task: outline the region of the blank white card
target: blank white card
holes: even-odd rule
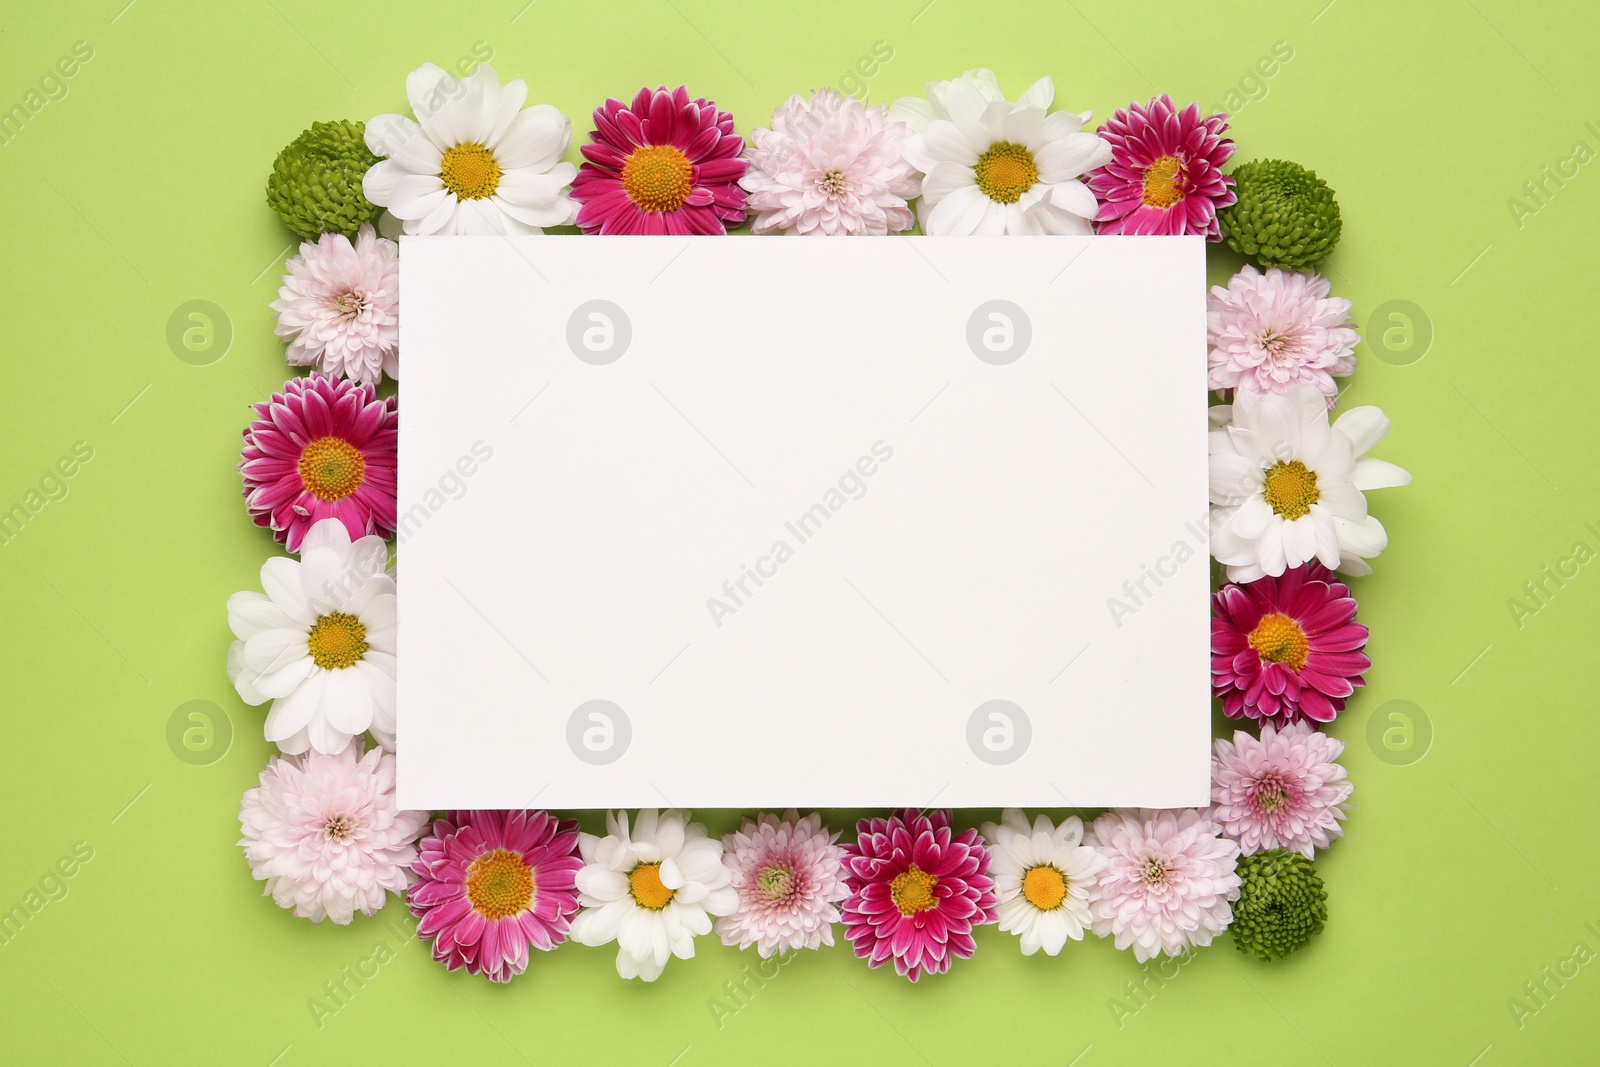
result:
[[[405,238],[402,257],[398,802],[405,808],[1021,806],[1185,806],[1207,804],[1210,738],[1204,243],[1198,237],[793,239],[545,236]]]

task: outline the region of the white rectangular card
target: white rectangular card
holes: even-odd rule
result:
[[[400,448],[399,803],[406,808],[1033,806],[1182,806],[1207,804],[1210,732],[1204,247],[1201,238],[888,238],[875,240],[547,236],[405,239],[401,259],[403,381]]]

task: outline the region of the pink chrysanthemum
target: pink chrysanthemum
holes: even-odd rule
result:
[[[1269,268],[1264,274],[1248,264],[1223,287],[1212,287],[1208,299],[1209,385],[1215,389],[1234,389],[1282,394],[1299,381],[1317,386],[1332,406],[1338,391],[1334,378],[1351,375],[1357,361],[1352,349],[1361,340],[1349,315],[1351,301],[1330,297],[1330,280],[1315,274]]]
[[[1091,173],[1087,182],[1099,202],[1098,231],[1103,234],[1158,235],[1199,234],[1211,241],[1221,240],[1217,212],[1237,202],[1233,181],[1219,169],[1236,151],[1232,139],[1224,136],[1228,117],[1220,112],[1201,119],[1198,103],[1177,111],[1171,97],[1163,93],[1144,105],[1134,102],[1126,109],[1118,109],[1097,133],[1112,146],[1112,161]]]
[[[1108,862],[1091,893],[1092,930],[1098,937],[1113,936],[1116,949],[1132,948],[1141,963],[1160,953],[1175,957],[1193,947],[1206,946],[1232,923],[1231,901],[1238,898],[1241,882],[1235,870],[1241,846],[1220,835],[1220,827],[1201,811],[1185,810],[1116,810],[1100,816],[1093,824],[1090,842]]]
[[[559,820],[544,811],[472,811],[453,811],[434,822],[431,835],[423,838],[413,870],[419,877],[408,898],[411,911],[420,918],[418,936],[433,939],[432,956],[452,971],[462,967],[496,982],[505,982],[527,970],[530,946],[547,951],[566,940],[572,917],[579,910],[574,876],[583,863],[577,856],[578,826],[575,820]]]
[[[725,945],[737,945],[741,950],[754,944],[763,959],[784,951],[834,945],[831,924],[841,919],[837,904],[848,896],[842,864],[846,849],[834,843],[840,835],[822,826],[820,813],[800,818],[792,809],[780,820],[772,814],[760,814],[758,821],[744,820],[738,832],[723,835],[724,865],[733,873],[732,885],[738,895],[738,911],[716,920],[715,929]]]
[[[808,99],[796,93],[773,113],[772,126],[751,131],[750,170],[740,183],[750,193],[749,208],[755,216],[752,233],[778,232],[805,235],[884,235],[910,229],[915,220],[907,201],[918,197],[921,185],[914,166],[902,154],[911,130],[904,122],[890,118],[885,106],[869,106],[830,89],[820,89]]]
[[[845,870],[850,893],[841,914],[856,955],[876,969],[892,957],[897,974],[916,982],[922,974],[947,972],[953,957],[970,958],[974,950],[973,927],[996,921],[997,903],[993,880],[988,873],[992,856],[975,828],[954,835],[950,810],[937,810],[926,816],[908,808],[889,817],[864,819],[857,825],[858,841],[846,846]]]
[[[324,233],[315,241],[302,242],[299,253],[288,261],[278,299],[270,305],[276,314],[275,334],[289,341],[285,359],[293,366],[310,366],[327,375],[373,384],[398,375],[398,260],[396,243],[375,235],[371,226],[363,223],[354,242],[342,234]]]
[[[244,447],[239,468],[244,480],[244,494],[251,517],[257,526],[269,528],[290,552],[298,552],[308,529],[320,519],[338,518],[353,539],[372,534],[391,537],[396,523],[397,400],[377,400],[373,387],[315,374],[286,381],[283,391],[253,406],[257,417],[244,432]]]
[[[1328,848],[1331,838],[1341,836],[1345,802],[1354,789],[1337,759],[1345,745],[1302,721],[1278,730],[1263,724],[1259,740],[1244,731],[1236,731],[1233,742],[1218,738],[1214,743],[1212,774],[1213,817],[1226,835],[1239,843],[1244,856],[1271,849],[1287,849],[1313,859],[1315,848]]]
[[[593,113],[596,129],[589,134],[591,143],[580,147],[585,160],[572,184],[571,196],[581,204],[576,223],[588,234],[725,234],[727,225],[744,220],[747,195],[738,183],[747,170],[743,139],[734,133],[734,118],[703,98],[691,101],[684,86],[675,90],[642,88],[629,106],[612,98]]]
[[[395,757],[377,748],[363,754],[359,740],[335,756],[314,752],[271,759],[260,775],[258,786],[244,793],[240,810],[242,846],[255,878],[267,882],[263,893],[296,915],[319,923],[325,916],[342,925],[350,923],[356,910],[370,916],[385,904],[388,891],[404,893],[411,880],[409,868],[417,856],[415,843],[429,816],[426,812],[397,810],[394,793]]]
[[[1348,588],[1316,561],[1244,584],[1226,584],[1213,596],[1212,643],[1213,688],[1228,717],[1258,719],[1281,727],[1302,718],[1322,722],[1333,721],[1372,663],[1362,651],[1369,631],[1354,621],[1357,605]]]

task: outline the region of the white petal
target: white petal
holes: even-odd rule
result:
[[[521,110],[527,98],[527,86],[524,80],[517,79],[498,87],[498,92],[492,96],[486,94],[486,104],[492,100],[493,106],[492,112],[486,112],[488,126],[483,144],[491,150],[496,150]]]
[[[407,175],[394,183],[387,201],[388,208],[398,218],[409,220],[419,220],[426,217],[439,206],[441,202],[451,195],[437,175]]]
[[[307,644],[307,630],[295,627],[262,631],[245,640],[243,651],[243,663],[251,671],[258,675],[278,670],[308,655]]]
[[[917,132],[923,131],[936,117],[934,109],[927,99],[912,97],[904,97],[895,101],[889,108],[890,117],[905,122],[910,129]]]
[[[555,164],[567,150],[572,136],[571,121],[557,109],[549,105],[536,105],[518,113],[493,155],[503,171],[526,169],[545,171]]]
[[[285,557],[272,557],[264,563],[261,572],[262,587],[271,601],[297,622],[309,627],[315,620],[316,614],[305,600],[299,577],[299,562]]]
[[[229,624],[236,637],[244,639],[264,630],[295,627],[296,621],[261,592],[239,592],[230,597],[228,603]]]
[[[1372,457],[1363,456],[1355,461],[1352,479],[1353,484],[1362,491],[1408,485],[1412,480],[1409,472],[1389,462]]]
[[[320,703],[325,672],[316,670],[297,688],[287,696],[276,699],[272,705],[264,726],[265,740],[277,742],[294,734],[309,724]]]
[[[456,92],[455,86],[460,84],[444,69],[432,63],[425,63],[407,76],[406,89],[408,100],[416,117],[425,125],[449,93]]]
[[[1001,121],[1001,130],[1003,139],[1009,142],[1025,146],[1029,144],[1046,117],[1044,110],[1038,107],[1017,107],[1007,111]]]
[[[348,531],[343,522],[337,519],[328,518],[317,521],[306,534],[301,545],[302,559],[306,551],[321,548],[331,549],[342,557],[351,544],[351,539]]]
[[[266,698],[276,698],[286,696],[295,690],[309,675],[314,668],[314,659],[302,651],[302,655],[287,662],[273,670],[256,673],[252,680],[254,688]]]
[[[1111,145],[1096,135],[1087,133],[1077,133],[1052,142],[1035,152],[1035,159],[1041,181],[1054,183],[1076,178],[1108,162],[1111,154]]]
[[[1045,75],[1032,84],[1018,99],[1019,103],[1047,111],[1054,99],[1054,90],[1053,81],[1049,75]]]
[[[1046,199],[1052,207],[1069,212],[1084,219],[1093,219],[1098,212],[1098,204],[1093,194],[1081,181],[1070,180],[1059,182],[1049,187]]]
[[[1378,407],[1364,406],[1351,409],[1343,414],[1334,422],[1333,427],[1346,435],[1351,441],[1355,455],[1360,456],[1369,450],[1387,435],[1390,429],[1390,421]]]
[[[325,719],[330,727],[349,734],[358,734],[366,731],[372,721],[373,703],[365,678],[359,672],[349,668],[326,671],[319,717]]]
[[[1317,518],[1313,515],[1309,515],[1283,524],[1283,540],[1286,563],[1288,567],[1298,567],[1316,557],[1317,545]],[[1331,516],[1325,523],[1332,524]]]
[[[1341,564],[1352,557],[1369,558],[1379,555],[1387,545],[1387,534],[1381,523],[1374,517],[1369,515],[1364,521],[1358,522],[1338,518],[1334,519],[1341,551]]]
[[[927,213],[923,223],[924,231],[931,236],[969,236],[977,230],[990,206],[997,206],[974,185],[953,190]]]

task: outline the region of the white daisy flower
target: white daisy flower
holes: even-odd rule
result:
[[[261,566],[263,593],[239,591],[228,600],[229,623],[236,637],[228,652],[227,671],[241,698],[253,706],[272,701],[263,732],[285,754],[343,752],[357,736],[369,730],[383,748],[393,751],[395,738],[396,607],[395,582],[385,571],[388,550],[382,537],[366,536],[352,542],[343,523],[335,517],[316,522],[303,540],[299,559],[275,556]]]
[[[918,208],[924,233],[941,236],[1092,233],[1099,204],[1081,177],[1111,160],[1111,145],[1083,128],[1093,113],[1048,112],[1055,91],[1048,75],[1036,81],[1017,102],[1006,101],[992,72],[979,68],[951,81],[927,84],[927,99],[903,98],[890,107],[890,115],[906,122],[916,132],[906,141],[905,156],[925,174]]]
[[[1314,386],[1300,382],[1281,395],[1240,392],[1232,406],[1211,408],[1213,431],[1209,433],[1212,554],[1226,566],[1231,582],[1250,582],[1267,575],[1276,576],[1315,559],[1353,576],[1372,573],[1366,560],[1379,555],[1388,542],[1384,527],[1368,511],[1364,491],[1409,484],[1411,475],[1394,464],[1364,455],[1389,432],[1390,422],[1377,407],[1355,407],[1329,425],[1326,397]]]
[[[408,234],[540,234],[542,227],[571,224],[578,207],[566,192],[577,172],[573,164],[559,161],[571,142],[572,122],[552,106],[540,104],[523,110],[528,85],[519,79],[502,86],[492,66],[480,66],[468,78],[457,80],[434,64],[426,64],[407,76],[407,94],[417,120],[396,114],[381,114],[365,124],[367,146],[382,159],[365,173],[362,190],[369,200],[388,209],[380,223],[386,237],[402,231]]]
[[[997,894],[999,929],[1019,935],[1023,955],[1031,955],[1042,949],[1050,957],[1058,954],[1068,938],[1080,941],[1093,920],[1088,902],[1098,874],[1108,862],[1084,842],[1084,826],[1078,816],[1069,817],[1056,827],[1045,815],[1038,815],[1031,828],[1021,810],[1009,808],[1003,812],[1001,824],[985,823],[981,833],[991,844],[992,860],[990,870]]]
[[[579,834],[579,850],[585,864],[575,878],[582,910],[571,924],[570,939],[590,947],[618,942],[617,971],[623,977],[655,981],[670,957],[693,958],[695,937],[712,932],[712,917],[731,915],[739,906],[730,871],[723,863],[723,844],[681,810],[641,809],[631,831],[626,811],[607,813],[607,837]]]

